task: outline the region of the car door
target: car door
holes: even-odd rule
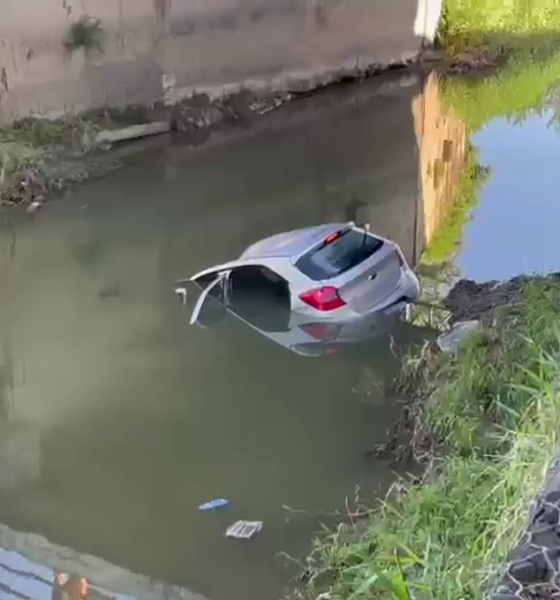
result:
[[[191,325],[195,324],[204,327],[214,324],[222,319],[227,309],[226,282],[230,271],[218,271],[211,281],[204,287],[193,309],[189,323]]]
[[[221,303],[223,309],[222,317],[228,306],[228,278],[233,268],[247,266],[259,266],[262,264],[258,261],[237,260],[226,263],[205,269],[197,273],[187,280],[202,287],[202,291],[194,307],[189,323],[192,324],[203,324],[204,318],[208,307],[215,304],[216,300]],[[177,286],[175,289],[176,293],[187,295],[186,287],[183,281],[183,286]],[[185,297],[184,303],[188,303]]]

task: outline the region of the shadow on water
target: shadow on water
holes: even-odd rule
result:
[[[321,222],[353,219],[370,222],[371,229],[398,242],[409,261],[415,264],[446,227],[459,235],[472,201],[458,218],[454,203],[470,175],[469,117],[454,100],[461,86],[490,86],[494,83],[443,80],[435,74],[428,77],[394,78],[333,91],[293,103],[234,136],[224,133],[200,149],[187,148],[177,139],[167,147],[126,159],[123,171],[77,190],[33,217],[15,214],[1,232],[2,321],[11,359],[2,361],[11,374],[12,418],[25,435],[13,436],[36,471],[1,458],[12,470],[13,488],[2,492],[0,519],[15,529],[40,533],[53,542],[95,555],[138,573],[199,591],[211,600],[280,597],[292,571],[277,556],[284,551],[297,556],[307,553],[312,532],[359,487],[363,499],[372,499],[390,485],[399,466],[364,456],[380,440],[398,413],[398,403],[383,392],[400,366],[393,354],[431,334],[430,318],[382,339],[349,347],[349,351],[318,359],[293,355],[234,320],[214,331],[190,327],[170,284],[180,278],[233,257],[254,241],[277,232]],[[236,519],[263,519],[264,531],[248,544],[223,538],[223,530]],[[445,283],[457,275],[452,262],[456,239],[440,266],[423,267],[427,282]],[[215,514],[199,514],[198,504],[216,497],[228,497],[232,506]],[[302,518],[289,518],[285,505],[305,510]],[[40,559],[54,569],[84,573]],[[31,559],[34,546],[16,546]],[[110,572],[98,564],[90,577]],[[489,148],[479,143],[484,165]],[[482,189],[482,199],[491,187],[494,175]],[[14,231],[18,250],[9,253]],[[109,580],[97,579],[99,586],[111,588]]]

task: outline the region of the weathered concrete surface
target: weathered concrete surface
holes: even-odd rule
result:
[[[117,106],[154,103],[166,97],[171,103],[196,92],[207,92],[211,96],[242,86],[257,89],[309,88],[345,73],[414,56],[425,39],[432,40],[439,15],[441,0],[214,0],[98,0],[94,3],[77,0],[6,0],[0,4],[0,116],[9,119],[32,113],[49,114],[104,105]],[[62,42],[70,26],[85,14],[99,18],[103,29],[102,52],[92,51],[86,56],[82,48],[65,55]]]

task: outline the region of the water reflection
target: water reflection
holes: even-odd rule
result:
[[[558,198],[560,175],[556,161],[560,145],[557,128],[553,126],[555,114],[553,109],[535,110],[526,115],[523,121],[514,125],[506,118],[497,118],[489,123],[472,138],[480,150],[481,161],[492,168],[492,176],[481,191],[479,203],[473,211],[471,219],[465,228],[462,248],[455,261],[465,277],[481,281],[508,279],[517,275],[537,272],[544,273],[559,270],[560,238],[557,233],[560,220],[560,205]]]
[[[95,557],[79,553],[69,548],[58,546],[39,536],[17,532],[2,525],[0,529],[0,540],[4,546],[0,548],[0,597],[21,600],[198,600],[206,600],[201,596],[193,593],[186,589],[133,573]]]
[[[441,88],[442,80],[437,74],[431,73],[424,84],[423,93],[414,98],[413,105],[414,122],[419,148],[419,167],[420,188],[419,201],[421,205],[420,233],[422,250],[429,246],[436,232],[442,225],[452,209],[467,163],[468,142],[466,125],[457,113],[452,111],[444,104]]]

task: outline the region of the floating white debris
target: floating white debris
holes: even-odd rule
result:
[[[226,537],[241,539],[249,539],[262,530],[263,525],[263,521],[247,521],[239,520],[228,528],[225,533]]]
[[[469,321],[456,322],[451,329],[451,330],[438,336],[437,343],[441,351],[448,353],[455,351],[463,339],[475,331],[479,331],[481,329],[481,325],[480,321],[474,320]]]
[[[27,210],[28,213],[33,213],[37,211],[42,205],[42,202],[35,200],[28,205]]]

